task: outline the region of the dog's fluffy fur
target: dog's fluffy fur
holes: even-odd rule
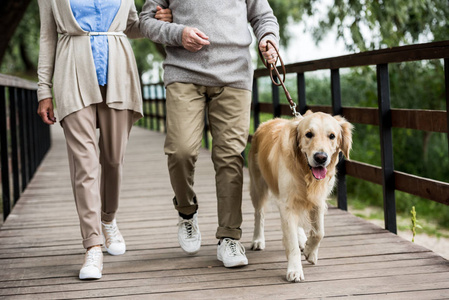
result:
[[[326,200],[335,184],[336,166],[338,162],[340,150],[348,159],[352,144],[352,132],[353,126],[343,117],[320,113],[307,112],[303,117],[299,117],[292,120],[276,119],[268,121],[260,125],[253,137],[249,157],[250,189],[251,197],[255,211],[255,227],[251,249],[256,250],[261,250],[265,248],[264,228],[264,208],[270,191],[276,200],[280,212],[283,235],[283,241],[288,262],[287,280],[297,282],[305,280],[301,263],[301,249],[307,261],[313,264],[317,264],[319,244],[324,236],[324,214],[327,208]],[[304,231],[309,231],[308,238]]]

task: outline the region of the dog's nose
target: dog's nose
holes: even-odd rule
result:
[[[318,152],[314,154],[314,160],[319,164],[324,164],[326,161],[328,157],[326,153],[322,152]]]

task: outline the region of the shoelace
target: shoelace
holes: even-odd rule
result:
[[[95,266],[97,267],[98,260],[101,258],[101,254],[102,254],[101,250],[92,250],[94,249],[87,251],[87,255],[85,264],[86,268],[88,266]]]
[[[115,223],[107,224],[103,223],[104,228],[107,234],[107,241],[111,243],[121,242],[122,241],[120,237],[118,228]]]
[[[226,244],[224,245],[227,253],[231,256],[236,256],[245,254],[245,249],[241,243],[232,239],[224,238],[226,239],[223,239],[222,243]]]
[[[198,231],[198,229],[197,225],[193,222],[193,218],[191,219],[184,219],[179,222],[178,225],[184,225],[185,230],[185,234],[186,238],[192,238],[194,233]]]

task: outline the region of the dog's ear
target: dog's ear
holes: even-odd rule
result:
[[[300,136],[299,130],[299,126],[298,126],[300,122],[303,118],[302,117],[300,118],[298,120],[298,118],[293,121],[289,123],[290,129],[290,138],[291,148],[296,155],[299,150]]]
[[[350,123],[343,117],[339,116],[334,116],[334,117],[338,122],[341,128],[341,132],[342,138],[340,146],[340,148],[343,153],[348,160],[350,151],[352,148],[352,133],[354,126]]]

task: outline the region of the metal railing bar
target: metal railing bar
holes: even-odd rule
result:
[[[394,170],[393,148],[392,133],[392,128],[390,104],[390,88],[388,68],[388,64],[382,64],[377,66],[378,101],[379,113],[379,127],[381,150],[381,158],[383,174],[383,185],[384,211],[385,229],[397,234],[396,215],[395,193]]]
[[[2,193],[3,211],[4,220],[8,216],[11,210],[10,193],[9,168],[8,142],[7,110],[6,95],[6,89],[4,86],[0,86],[0,143],[1,165]]]

